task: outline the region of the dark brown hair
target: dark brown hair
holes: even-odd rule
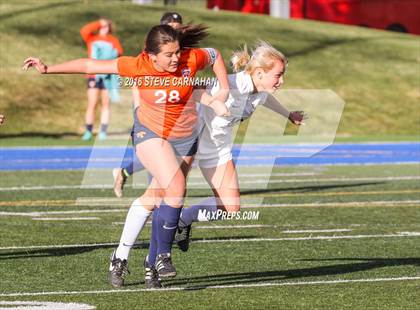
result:
[[[187,48],[196,47],[199,43],[201,41],[209,35],[207,31],[208,27],[206,25],[202,24],[195,24],[189,23],[185,25],[184,25],[177,29],[179,33],[180,39],[180,44],[181,48]]]
[[[151,28],[146,37],[144,51],[148,53],[156,55],[160,52],[160,47],[165,44],[178,41],[180,45],[181,49],[188,48],[196,47],[202,39],[208,36],[207,28],[204,24],[194,25],[190,23],[183,26],[176,30],[168,25],[158,25]]]
[[[145,46],[144,50],[148,53],[156,55],[160,52],[160,46],[169,43],[179,41],[179,35],[177,31],[168,25],[158,25],[151,28],[146,37],[145,42]]]

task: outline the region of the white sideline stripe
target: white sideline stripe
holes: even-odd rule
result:
[[[0,306],[7,306],[0,308],[0,310],[59,310],[89,310],[96,309],[96,307],[90,305],[78,303],[70,303],[54,302],[32,301],[0,301]]]
[[[315,176],[321,174],[319,173],[312,172],[294,173],[242,173],[238,171],[239,178],[244,177],[274,177],[272,176],[280,177],[299,176]],[[204,177],[200,174],[195,174],[193,171],[189,177],[190,178],[202,178]]]
[[[101,218],[97,217],[71,217],[69,218],[32,218],[32,220],[45,221],[67,221],[84,220],[101,220]]]
[[[353,230],[351,229],[323,229],[319,230],[287,230],[283,231],[283,233],[287,233],[291,234],[298,233],[314,233],[331,232],[349,232]]]
[[[88,210],[56,211],[50,211],[28,212],[0,212],[0,216],[23,216],[36,217],[46,215],[53,215],[70,214],[74,214],[95,213],[112,213],[125,212],[128,210],[126,209],[104,209],[100,210]]]
[[[239,180],[239,183],[246,184],[255,184],[266,183],[270,184],[285,183],[299,183],[322,182],[327,182],[358,181],[384,181],[407,180],[420,180],[420,176],[405,176],[403,177],[376,177],[354,178],[327,178],[321,179],[323,178],[315,179],[297,179],[275,180],[259,180],[261,179],[243,181]],[[196,185],[201,185],[200,183]],[[193,185],[193,184],[187,183]]]
[[[402,201],[362,201],[344,202],[346,203],[338,202],[319,203],[287,204],[273,204],[251,205],[241,206],[241,209],[254,208],[266,208],[289,207],[314,207],[337,206],[337,207],[344,206],[387,206],[410,205],[420,205],[420,200],[406,200]],[[7,211],[0,212],[0,216],[23,216],[36,217],[46,215],[76,214],[97,213],[116,213],[127,212],[127,208],[123,208],[119,209],[85,210],[51,211],[21,212],[5,212]],[[112,224],[118,225],[124,222],[112,222]],[[103,203],[101,200],[101,206]],[[92,203],[94,201],[89,201]]]
[[[248,225],[198,225],[194,226],[194,229],[229,229],[250,228],[277,228],[280,226],[274,225],[265,225],[261,224],[261,225],[257,224],[253,225],[252,224]],[[290,234],[297,233],[313,233],[334,232],[349,232],[353,230],[351,229],[323,229],[319,230],[285,230],[281,232]],[[113,222],[113,224],[115,224],[122,225],[126,223],[122,222]]]
[[[420,200],[399,200],[397,201],[364,201],[342,202],[333,202],[319,203],[283,204],[266,204],[258,205],[252,206],[254,205],[241,206],[241,208],[265,208],[288,207],[318,207],[335,206],[339,207],[352,206],[387,206],[410,205],[415,205],[420,204]]]
[[[196,240],[190,241],[193,243],[207,243],[246,242],[285,241],[291,241],[314,240],[321,240],[344,239],[357,239],[370,238],[409,237],[420,237],[420,232],[400,232],[395,234],[382,234],[366,235],[330,236],[311,236],[307,237],[279,238],[257,238],[235,239],[216,239]],[[31,249],[38,249],[61,248],[88,247],[113,246],[119,245],[116,243],[96,243],[94,244],[83,244],[61,245],[47,245],[25,246],[18,246],[0,247],[0,250]],[[146,244],[144,243],[136,243],[135,245]]]
[[[283,238],[259,238],[237,239],[231,239],[217,240],[219,239],[198,240],[190,241],[193,243],[213,243],[236,242],[241,242],[272,241],[290,241],[313,240],[321,240],[344,239],[355,239],[374,238],[378,238],[401,237],[420,237],[420,232],[410,232],[408,235],[407,232],[404,234],[400,233],[396,234],[380,235],[381,234],[373,235],[358,235],[338,236],[332,235],[334,236],[315,236],[305,237]]]
[[[315,182],[319,183],[324,182],[336,182],[359,181],[389,181],[412,180],[420,180],[420,176],[402,176],[398,177],[376,177],[354,178],[329,178],[307,179],[297,179],[277,180],[259,179],[253,180],[249,180],[241,181],[239,178],[239,182],[243,184],[259,184],[296,183],[308,183]],[[0,187],[0,191],[15,191],[38,190],[63,189],[112,189],[114,185],[110,184],[97,184],[95,185],[61,185],[39,186],[29,186],[7,187]],[[188,182],[188,186],[203,185],[209,185],[205,182]],[[145,183],[136,183],[135,186],[138,187],[148,185]],[[128,184],[125,186],[129,187],[132,185]]]
[[[206,289],[218,289],[241,288],[261,287],[282,286],[320,285],[340,284],[357,283],[383,282],[400,281],[407,281],[420,280],[420,277],[415,276],[413,277],[404,277],[382,278],[351,279],[345,280],[341,279],[337,280],[317,281],[308,281],[286,282],[273,282],[249,284],[216,285],[202,286]],[[0,294],[0,297],[31,296],[61,295],[100,294],[124,293],[141,292],[156,292],[158,293],[164,291],[178,291],[191,290],[196,287],[191,287],[174,287],[155,289],[126,289],[102,290],[80,291],[62,291],[40,292],[27,292],[5,293]],[[196,288],[201,286],[197,285]]]
[[[198,226],[200,225],[194,226],[194,229],[226,229],[249,228],[258,228],[277,227],[274,225],[261,225],[255,224],[257,225],[204,225]]]

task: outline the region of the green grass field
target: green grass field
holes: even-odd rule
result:
[[[419,46],[418,36],[311,21],[274,19],[266,16],[244,15],[232,12],[214,12],[203,9],[202,1],[182,0],[177,8],[187,21],[202,22],[209,26],[211,35],[201,45],[215,47],[221,51],[227,63],[232,51],[246,43],[251,46],[258,38],[266,40],[285,53],[290,60],[284,89],[331,89],[347,102],[338,131],[339,136],[347,137],[373,135],[379,136],[396,135],[418,136],[419,128]],[[104,15],[114,21],[126,55],[137,55],[143,45],[144,37],[150,27],[157,23],[165,8],[157,3],[153,6],[136,6],[127,1],[39,1],[21,0],[14,2],[2,0],[0,4],[1,73],[0,78],[0,111],[8,116],[8,123],[0,129],[0,137],[76,137],[83,129],[83,117],[86,105],[85,82],[83,76],[38,76],[35,72],[25,73],[20,70],[23,60],[30,55],[39,56],[48,64],[86,56],[86,50],[78,32],[85,23]],[[124,124],[125,118],[118,118],[120,108],[113,105],[111,132],[119,131],[115,124]],[[272,129],[272,125],[257,115],[268,131]]]
[[[264,184],[266,169],[259,167],[239,169],[243,212],[259,212],[259,219],[194,223],[191,249],[186,254],[174,248],[173,259],[178,271],[176,279],[164,281],[163,291],[144,290],[142,262],[148,250],[150,226],[146,226],[130,256],[130,274],[123,289],[113,289],[107,282],[109,256],[118,243],[127,211],[132,201],[142,193],[143,173],[127,185],[122,199],[114,198],[111,186],[81,188],[85,171],[0,171],[0,309],[21,309],[11,302],[46,302],[79,303],[105,309],[420,309],[420,164],[376,165],[276,167],[270,172],[268,187]],[[290,60],[285,89],[330,89],[346,101],[335,142],[383,141],[419,141],[419,40],[416,36],[310,21],[272,19],[266,16],[207,11],[202,0],[178,0],[177,9],[186,19],[209,24],[211,35],[202,44],[218,48],[227,61],[232,51],[247,43],[251,45],[257,39],[267,40],[287,55]],[[161,5],[136,6],[127,1],[70,1],[0,0],[0,112],[7,115],[6,123],[0,127],[0,148],[17,146],[94,145],[80,140],[86,103],[84,78],[80,76],[39,76],[34,72],[24,73],[19,69],[26,56],[39,56],[49,64],[87,56],[78,32],[82,25],[103,15],[114,21],[126,55],[136,55],[141,49],[146,31],[158,21],[165,9]],[[122,104],[112,106],[110,137],[104,144],[115,145],[127,138],[132,122],[130,92],[125,92]],[[246,132],[250,142],[271,143],[279,137],[279,121],[262,108],[251,118],[264,126],[256,126]],[[187,205],[211,194],[195,169],[189,178]],[[109,170],[93,171],[102,184],[113,184]],[[49,309],[93,309],[73,305],[62,308],[52,305]],[[292,102],[297,108],[301,102]]]
[[[0,180],[1,209],[0,226],[1,237],[0,248],[0,300],[73,302],[89,304],[100,309],[161,309],[165,307],[178,309],[417,309],[420,299],[420,245],[419,165],[382,165],[378,166],[354,166],[290,167],[275,168],[266,189],[251,187],[247,181],[261,179],[258,168],[241,169],[243,185],[241,192],[245,211],[259,211],[259,219],[250,221],[236,220],[195,224],[193,231],[193,243],[187,254],[174,249],[174,260],[179,274],[175,279],[164,281],[165,291],[144,291],[142,262],[147,251],[150,226],[146,226],[130,256],[130,274],[126,280],[126,287],[120,290],[112,289],[106,279],[109,255],[118,241],[129,204],[142,190],[129,183],[123,199],[115,199],[111,189],[80,189],[83,171],[2,172]],[[190,180],[189,201],[207,196],[208,191],[194,186],[199,180],[197,171],[193,171]],[[261,198],[257,207],[250,202]]]

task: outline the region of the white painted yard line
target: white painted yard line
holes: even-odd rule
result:
[[[274,208],[283,207],[328,207],[332,206],[339,207],[366,206],[393,206],[404,205],[415,206],[420,205],[420,200],[406,200],[402,201],[358,201],[346,202],[310,203],[305,203],[301,204],[297,203],[289,204],[273,204],[251,205],[250,204],[240,207],[243,209]],[[84,210],[77,210],[55,211],[43,211],[21,212],[5,212],[7,211],[0,212],[0,216],[22,216],[35,217],[47,215],[77,214],[98,213],[118,213],[127,212],[127,208],[121,208],[119,209],[110,209],[92,210],[88,209]],[[118,225],[121,222],[113,222],[112,224]],[[105,202],[101,201],[100,204],[103,206]]]
[[[101,210],[79,210],[57,211],[47,211],[25,212],[0,212],[0,217],[3,216],[23,216],[36,217],[46,215],[54,215],[71,214],[75,214],[96,213],[114,213],[125,212],[128,210],[126,209],[103,209]]]
[[[305,237],[283,238],[257,238],[235,239],[218,239],[198,240],[190,241],[193,243],[215,243],[236,242],[257,242],[262,241],[266,242],[279,241],[292,241],[315,240],[323,240],[346,239],[356,239],[375,238],[379,238],[402,237],[420,237],[420,232],[410,232],[410,234],[392,234],[360,235],[334,236],[315,236]]]
[[[320,175],[320,173],[311,172],[293,173],[241,173],[240,168],[239,166],[239,170],[238,172],[239,178],[244,177],[281,177],[302,176],[313,176]],[[189,177],[190,178],[203,178],[203,177],[200,173],[196,174],[193,171]]]
[[[257,225],[196,225],[195,224],[194,229],[230,229],[249,228],[274,228],[278,226],[273,225],[266,225],[260,224],[262,225],[255,224]],[[111,224],[118,225],[123,225],[126,223],[122,222],[114,222]],[[149,226],[152,224],[147,222],[145,226]]]
[[[353,178],[328,178],[306,179],[296,179],[274,180],[262,180],[258,179],[256,180],[239,181],[240,183],[245,184],[255,184],[264,183],[268,182],[269,184],[284,183],[295,183],[318,182],[332,182],[355,181],[390,181],[413,180],[420,180],[420,176],[405,176],[401,177],[375,177]]]
[[[337,202],[315,203],[304,203],[298,204],[300,203],[292,204],[273,204],[251,205],[241,206],[241,208],[266,208],[289,207],[328,207],[332,206],[341,207],[364,206],[384,206],[413,205],[420,205],[420,200],[402,200],[404,201],[398,200],[400,201],[363,201],[341,202]]]
[[[375,177],[353,178],[331,178],[293,179],[271,180],[266,179],[244,180],[240,181],[240,183],[245,184],[262,184],[266,183],[270,184],[285,183],[309,183],[314,182],[318,183],[327,182],[342,182],[365,181],[390,181],[413,180],[420,180],[420,176],[401,176],[399,177]],[[35,186],[28,186],[0,187],[0,191],[19,191],[40,190],[63,189],[112,189],[114,185],[110,184],[97,184],[93,185],[57,185]],[[193,186],[204,185],[208,186],[206,182],[188,182],[188,186]],[[135,186],[139,188],[146,185],[146,183],[136,183]],[[131,185],[127,183],[126,187],[130,187]]]
[[[391,238],[420,237],[420,232],[400,232],[402,233],[390,234],[359,235],[335,236],[320,236],[298,237],[270,238],[255,238],[233,239],[216,239],[194,240],[190,241],[193,243],[223,243],[250,242],[262,242],[285,241],[293,241],[316,240],[327,240],[350,239],[378,238]],[[0,247],[0,250],[8,250],[31,249],[67,248],[88,247],[115,246],[119,243],[97,243],[95,244],[84,244],[62,245],[46,245],[24,246],[18,246]],[[148,243],[137,243],[134,245],[146,244]]]
[[[257,224],[253,225],[198,225],[194,226],[194,229],[229,229],[248,228],[273,228],[277,226],[273,225],[260,225]]]
[[[39,292],[25,292],[5,293],[1,293],[0,297],[9,297],[32,296],[64,295],[73,295],[112,294],[116,293],[119,294],[124,293],[147,292],[177,291],[190,290],[194,288],[217,289],[242,288],[265,287],[292,286],[317,285],[330,285],[339,284],[362,283],[381,282],[404,281],[413,281],[420,280],[420,277],[415,276],[413,277],[404,277],[382,278],[347,279],[330,280],[322,281],[307,281],[285,282],[270,282],[262,283],[242,284],[220,285],[211,285],[199,286],[201,285],[186,287],[172,287],[156,289],[147,289],[143,288],[133,289],[97,290],[83,291],[61,291]]]
[[[307,233],[316,233],[333,232],[349,232],[353,230],[351,229],[322,229],[320,230],[286,230],[282,232],[285,233],[292,234]]]
[[[302,203],[268,204],[248,204],[244,203],[240,208],[260,208],[283,207],[312,207],[335,206],[339,207],[356,206],[368,206],[372,205],[375,206],[380,205],[388,206],[401,205],[405,204],[410,205],[415,205],[420,204],[420,200],[387,200],[383,201],[360,201],[338,202],[312,203]],[[131,199],[126,202],[117,199],[115,200],[105,198],[103,199],[78,199],[76,205],[104,206],[129,206],[132,200]]]
[[[118,246],[118,243],[96,243],[92,244],[80,244],[60,245],[45,245],[25,246],[16,246],[4,247],[0,247],[0,250],[11,250],[30,249],[53,249],[58,248],[56,249],[67,248],[75,248],[84,247],[89,248],[93,247],[114,246]]]
[[[70,221],[87,220],[101,220],[101,218],[97,217],[68,217],[66,218],[32,218],[32,220],[45,221]]]

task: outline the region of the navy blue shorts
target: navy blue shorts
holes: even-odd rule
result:
[[[165,139],[170,143],[174,150],[177,156],[192,156],[197,153],[198,145],[198,135],[196,131],[192,135],[184,138],[174,139]],[[158,135],[145,126],[140,123],[136,114],[136,109],[134,112],[134,125],[131,134],[133,144],[134,148],[140,143],[153,138],[163,138]]]
[[[102,90],[105,89],[104,82],[102,78],[101,78],[98,80],[97,80],[94,78],[88,78],[87,81],[87,87],[88,89],[93,88],[97,88]]]

